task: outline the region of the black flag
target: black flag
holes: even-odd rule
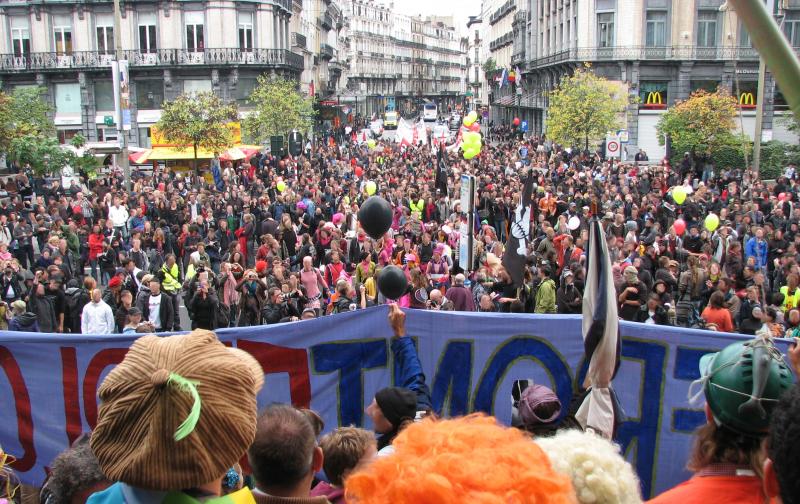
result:
[[[435,187],[443,196],[449,196],[448,191],[448,176],[447,155],[445,151],[444,146],[440,144],[437,156],[436,172],[435,179]]]
[[[517,203],[512,219],[505,249],[502,259],[502,264],[512,278],[515,288],[523,285],[528,243],[530,236],[530,222],[534,177],[530,172],[524,182],[521,201]]]

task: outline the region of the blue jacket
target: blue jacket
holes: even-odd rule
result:
[[[767,259],[768,247],[765,240],[758,241],[756,237],[752,237],[747,242],[745,248],[745,262],[750,257],[755,257],[755,267],[757,270],[766,268],[767,264]]]
[[[413,339],[409,337],[392,338],[391,348],[394,356],[396,377],[396,386],[403,387],[415,392],[417,396],[417,411],[429,411],[433,410],[430,390],[427,384]]]

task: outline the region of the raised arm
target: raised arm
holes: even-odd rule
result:
[[[413,391],[417,396],[417,411],[433,411],[430,389],[426,383],[426,378],[423,372],[416,348],[412,339],[406,336],[405,329],[405,313],[394,303],[390,306],[389,321],[394,333],[391,344],[394,358],[400,369],[400,379],[398,385]]]

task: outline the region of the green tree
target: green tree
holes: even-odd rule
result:
[[[258,79],[257,85],[247,101],[256,108],[245,119],[243,124],[248,136],[253,138],[260,142],[270,137],[279,135],[283,136],[295,129],[305,133],[312,127],[314,116],[313,99],[305,96],[298,90],[296,81],[279,78],[270,78],[262,74]]]
[[[76,154],[69,161],[71,166],[79,173],[86,174],[90,180],[96,175],[97,170],[101,165],[97,158],[91,150],[85,149],[80,156]],[[77,134],[70,140],[70,144],[77,150],[83,149],[86,144],[86,139],[81,134]]]
[[[11,139],[9,151],[11,159],[21,165],[29,163],[35,174],[40,175],[52,175],[58,173],[64,166],[71,165],[75,157],[74,153],[62,147],[54,136],[35,135],[25,135]]]
[[[697,90],[686,100],[679,101],[662,116],[657,125],[660,144],[665,142],[665,135],[669,135],[673,146],[680,146],[682,150],[698,153],[706,153],[712,156],[725,147],[741,145],[741,137],[732,133],[736,126],[737,102],[724,88],[711,93],[705,90]]]
[[[496,60],[495,62],[494,58],[490,57],[483,63],[482,68],[484,72],[487,76],[492,73],[497,69]]]
[[[45,88],[37,87],[16,87],[11,94],[0,92],[0,152],[8,152],[14,157],[10,152],[11,144],[14,139],[31,135],[35,136],[39,135],[44,136],[53,135],[55,131],[54,123],[48,114],[52,112],[52,108],[42,97]]]
[[[604,137],[608,131],[616,130],[621,124],[620,117],[628,102],[618,86],[604,78],[596,76],[588,66],[579,69],[571,76],[564,76],[558,86],[549,95],[549,104],[546,124],[548,137],[559,144],[566,145],[578,145],[583,144],[588,150],[589,140]]]
[[[220,152],[232,146],[233,140],[233,134],[227,123],[238,119],[238,109],[235,103],[226,103],[222,99],[212,92],[200,92],[189,94],[181,94],[177,99],[163,104],[163,111],[161,117],[156,126],[160,133],[167,142],[176,145],[178,149],[193,148],[193,166],[197,173],[197,155],[198,149]]]

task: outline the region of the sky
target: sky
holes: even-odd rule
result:
[[[394,6],[395,10],[404,14],[413,15],[433,15],[454,16],[457,24],[456,28],[459,33],[463,35],[467,34],[466,23],[470,15],[480,15],[481,7],[481,0],[394,0]],[[387,5],[392,1],[390,0],[377,0]]]

